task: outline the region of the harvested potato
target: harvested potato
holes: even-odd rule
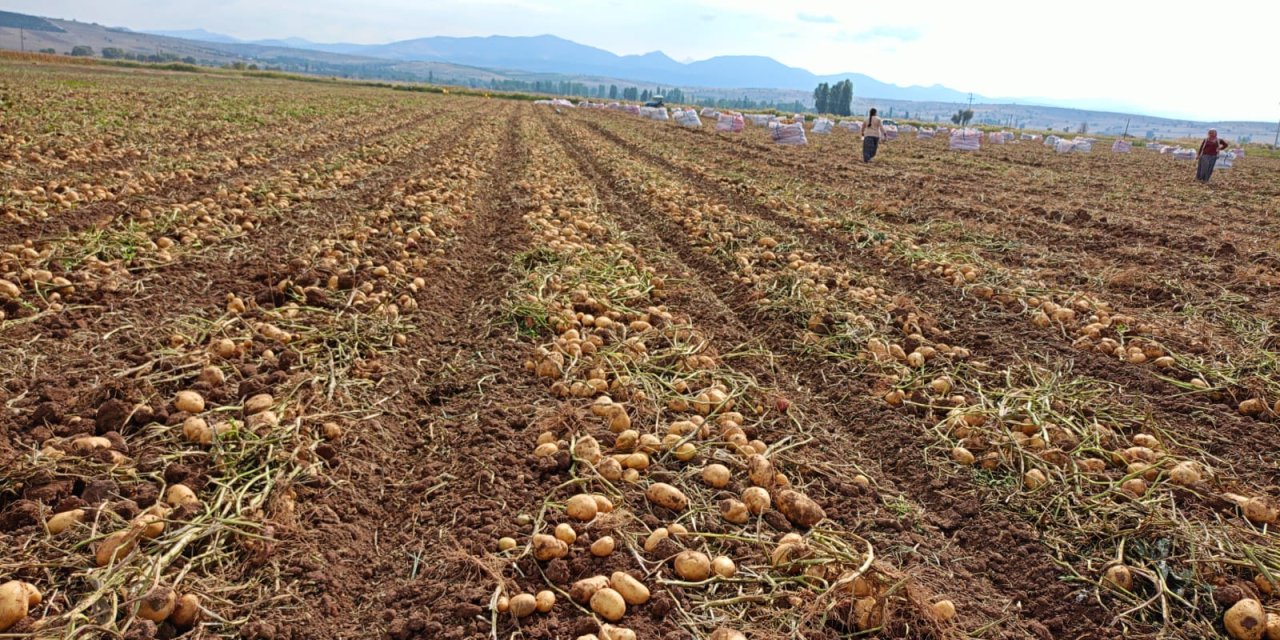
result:
[[[1267,627],[1266,614],[1259,601],[1251,598],[1243,598],[1235,603],[1225,614],[1223,619],[1224,625],[1231,636],[1236,640],[1262,640]]]
[[[769,509],[771,504],[771,499],[768,492],[759,486],[755,486],[745,489],[742,495],[742,501],[747,507],[751,514],[756,515],[760,515]]]
[[[168,618],[172,613],[176,605],[176,592],[171,588],[161,585],[157,585],[150,590],[141,598],[138,610],[138,616],[154,622],[160,622]]]
[[[99,567],[106,566],[127,555],[132,551],[145,527],[131,527],[111,534],[99,542],[95,552],[95,561]]]
[[[554,536],[566,544],[571,545],[577,540],[577,534],[572,525],[565,523],[559,523],[554,530]]]
[[[721,464],[710,464],[703,468],[702,474],[702,478],[705,483],[710,486],[717,489],[724,489],[729,483],[731,478],[729,469]]]
[[[568,545],[553,536],[545,534],[535,534],[532,538],[533,555],[537,560],[546,561],[564,557],[568,552]]]
[[[688,499],[680,490],[669,484],[658,482],[650,485],[646,490],[645,494],[649,501],[661,507],[669,509],[673,511],[683,511],[688,505]]]
[[[718,576],[726,578],[732,578],[736,573],[736,565],[733,560],[726,556],[717,556],[712,562],[712,571]]]
[[[669,537],[669,530],[663,526],[656,529],[647,537],[643,546],[646,552],[651,552],[655,550],[661,542]]]
[[[197,414],[203,412],[205,408],[205,401],[202,395],[193,391],[185,390],[177,393],[175,397],[174,404],[175,408],[186,413]]]
[[[31,608],[36,606],[43,600],[40,592],[31,584],[15,580],[0,584],[0,633],[4,632],[28,615]]]
[[[261,393],[251,397],[244,403],[243,410],[246,415],[252,415],[260,413],[269,409],[274,405],[274,399],[272,395],[265,393]]]
[[[522,618],[532,614],[537,609],[537,601],[533,594],[522,593],[511,597],[509,601],[509,611],[513,617]]]
[[[637,431],[628,429],[619,433],[615,439],[614,448],[618,451],[625,452],[629,452],[635,449],[639,441],[640,435]]]
[[[599,640],[637,640],[637,636],[635,632],[629,628],[621,627],[606,624],[601,626]]]
[[[767,488],[772,486],[775,475],[772,463],[764,456],[757,453],[752,455],[748,459],[748,476],[752,483],[758,487],[763,487]]]
[[[597,514],[604,514],[611,513],[614,509],[613,503],[605,496],[598,494],[592,494],[592,497],[596,503]]]
[[[672,455],[678,460],[686,463],[696,457],[698,450],[694,444],[688,442],[677,444],[672,451]]]
[[[1116,587],[1126,591],[1131,591],[1133,586],[1133,576],[1131,571],[1127,566],[1121,565],[1113,565],[1105,572],[1105,581]]]
[[[578,439],[574,444],[573,449],[573,454],[575,458],[585,461],[593,465],[600,461],[602,455],[599,443],[592,437],[588,435]]]
[[[604,576],[594,576],[576,581],[572,584],[569,591],[570,597],[576,602],[584,604],[589,602],[594,594],[601,589],[609,586],[609,580]]]
[[[723,500],[718,504],[723,518],[729,522],[736,524],[746,524],[750,518],[750,513],[749,509],[745,503],[737,499],[729,498]]]
[[[932,611],[936,619],[943,621],[948,621],[954,618],[956,611],[955,604],[951,601],[946,599],[935,602],[931,607]]]
[[[719,627],[712,632],[708,638],[708,640],[747,640],[747,637],[740,631],[724,627]]]
[[[566,504],[566,512],[568,516],[576,520],[584,522],[594,519],[597,513],[597,503],[593,496],[589,494],[577,494],[570,498]]]
[[[188,628],[192,627],[199,621],[201,610],[199,597],[195,594],[188,593],[178,598],[173,611],[169,618],[169,622],[180,628]]]
[[[674,565],[676,573],[684,579],[692,581],[701,581],[707,579],[711,572],[711,564],[709,558],[703,553],[692,550],[685,550],[675,556]]]
[[[46,524],[46,529],[50,535],[56,535],[75,525],[84,521],[86,513],[85,509],[74,509],[62,512],[55,514],[49,518]]]
[[[203,418],[196,416],[190,416],[184,420],[182,427],[182,431],[184,438],[188,441],[196,444],[205,445],[212,444],[214,437],[214,431]]]
[[[517,541],[510,537],[501,537],[497,543],[497,549],[501,552],[512,550],[517,546]]]
[[[555,604],[556,598],[554,592],[548,590],[544,590],[537,593],[535,599],[537,612],[546,613],[551,611]]]
[[[614,458],[610,457],[602,459],[597,468],[600,475],[611,482],[615,482],[622,479],[624,471],[620,462]]]
[[[606,557],[613,553],[616,545],[615,540],[610,536],[603,536],[594,541],[590,547],[590,552],[597,557]]]
[[[1253,497],[1245,500],[1241,503],[1242,510],[1246,519],[1255,524],[1266,524],[1276,522],[1278,518],[1278,510],[1263,498]]]
[[[590,598],[590,608],[607,621],[615,622],[623,618],[626,612],[626,602],[616,590],[608,587],[604,587],[596,591]]]
[[[811,527],[826,518],[824,511],[816,502],[804,495],[794,490],[783,490],[778,493],[777,500],[777,508],[789,521],[798,526]]]
[[[610,576],[609,587],[617,591],[628,605],[642,605],[650,599],[650,591],[642,582],[625,572],[617,571]]]
[[[1175,465],[1169,472],[1169,480],[1175,484],[1183,486],[1190,486],[1198,483],[1201,479],[1201,474],[1198,467],[1194,461],[1182,461]]]
[[[165,502],[171,506],[176,508],[188,505],[198,505],[200,502],[193,490],[183,484],[175,484],[168,487],[165,493]]]

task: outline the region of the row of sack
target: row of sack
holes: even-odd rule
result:
[[[665,107],[642,107],[628,104],[580,102],[577,106],[565,99],[535,100],[535,104],[570,107],[599,108],[621,111],[660,121],[672,119],[679,125],[690,128],[702,127],[701,117],[714,118],[716,131],[740,133],[749,124],[769,127],[774,143],[786,145],[807,145],[803,115],[795,114],[790,120],[767,114],[746,114],[730,111],[721,112],[706,106],[699,111],[690,108],[677,108],[669,113]],[[950,133],[949,150],[977,151],[981,148],[982,132],[971,128],[949,129],[942,127],[931,129],[905,124],[900,126],[882,125],[884,140],[894,140],[901,133],[915,132],[918,138],[931,139],[938,133]],[[1078,137],[1070,140],[1050,134],[1043,138],[1043,143],[1059,153],[1091,153],[1095,139]],[[864,126],[861,120],[842,120],[838,122],[820,116],[813,123],[812,134],[828,134],[838,127],[859,134]],[[1180,159],[1195,159],[1196,153],[1194,149],[1156,144],[1145,148]],[[1218,168],[1230,168],[1234,160],[1244,157],[1244,149],[1233,149],[1220,155],[1217,164]],[[1014,141],[1014,133],[1007,131],[994,131],[987,134],[988,141],[994,144],[1004,144]],[[1125,140],[1115,140],[1111,150],[1116,153],[1131,153],[1133,145]],[[1021,133],[1019,139],[1025,141],[1041,141],[1039,134]]]

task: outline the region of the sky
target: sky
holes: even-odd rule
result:
[[[318,42],[380,43],[428,36],[555,35],[624,55],[660,50],[682,62],[720,55],[762,55],[821,74],[859,72],[893,84],[942,85],[991,97],[1044,97],[1100,101],[1128,105],[1149,114],[1203,120],[1275,120],[1280,118],[1280,0],[1217,0],[1209,3],[1184,0],[915,0],[911,2],[813,2],[800,0],[137,0],[0,0],[0,9],[147,30],[200,28],[244,39],[299,37]]]

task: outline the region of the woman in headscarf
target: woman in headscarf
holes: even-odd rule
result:
[[[868,163],[876,154],[878,150],[878,146],[882,133],[881,121],[875,108],[871,108],[867,119],[862,129],[863,139],[863,155],[864,163]]]
[[[1226,149],[1229,145],[1226,141],[1219,138],[1216,129],[1209,129],[1207,137],[1202,142],[1197,152],[1197,169],[1196,180],[1203,182],[1209,182],[1218,158],[1219,151]]]

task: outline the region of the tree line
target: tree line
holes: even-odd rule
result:
[[[827,83],[821,83],[814,89],[814,110],[820,114],[828,113],[840,116],[852,116],[852,107],[853,91],[852,82],[846,79],[831,85]]]

